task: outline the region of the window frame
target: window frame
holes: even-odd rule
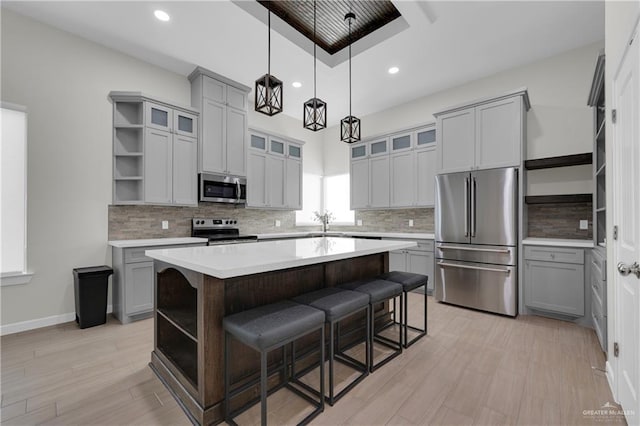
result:
[[[23,254],[22,271],[16,271],[4,272],[0,269],[0,287],[25,284],[31,281],[33,273],[28,272],[27,246],[28,240],[27,224],[28,216],[28,126],[28,109],[24,106],[6,102],[0,100],[0,108],[13,111],[24,113],[24,153],[23,157],[24,163],[24,174],[23,178],[24,186],[23,203],[24,214],[23,227],[24,237]]]

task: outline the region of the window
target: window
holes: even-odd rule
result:
[[[329,176],[324,178],[324,209],[332,213],[335,218],[332,224],[345,225],[354,225],[355,217],[354,211],[350,209],[350,183],[349,174]]]
[[[295,212],[296,225],[300,226],[311,225],[317,225],[320,223],[314,220],[314,211],[322,211],[322,176],[307,173],[303,173],[303,209]]]
[[[0,260],[1,284],[6,285],[22,284],[30,281],[31,274],[26,273],[26,207],[27,202],[26,193],[27,189],[26,174],[27,116],[25,107],[3,104],[1,109],[0,124],[1,131],[0,136],[0,191],[1,195],[0,216]]]
[[[314,220],[315,216],[314,211],[322,212],[326,210],[330,212],[334,215],[334,219],[330,224],[337,225],[353,225],[355,216],[353,211],[350,208],[350,183],[348,174],[324,177],[305,173],[303,176],[303,210],[296,212],[296,226],[320,225],[320,222]]]

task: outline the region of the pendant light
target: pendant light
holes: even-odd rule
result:
[[[341,141],[351,144],[352,143],[360,141],[361,137],[361,133],[360,120],[351,114],[351,108],[352,104],[351,95],[351,28],[352,21],[356,19],[354,12],[350,12],[345,15],[345,21],[348,21],[349,29],[349,115],[341,120]]]
[[[326,122],[327,106],[325,102],[316,97],[316,0],[313,1],[314,10],[314,30],[313,34],[314,50],[314,97],[303,104],[303,126],[309,130],[316,131],[326,128]]]
[[[270,17],[271,13],[269,9],[268,14],[268,73],[256,80],[255,85],[255,111],[262,113],[269,116],[272,116],[282,112],[283,106],[283,82],[270,74]]]

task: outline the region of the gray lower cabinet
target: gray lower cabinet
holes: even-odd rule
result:
[[[428,276],[427,292],[431,294],[434,288],[434,242],[431,240],[413,240],[417,242],[418,246],[409,249],[399,250],[389,252],[389,271],[395,271],[412,272]]]
[[[130,247],[126,248],[112,247],[112,253],[113,269],[114,269],[112,293],[113,314],[123,324],[133,321],[151,317],[153,313],[154,285],[154,275],[153,260],[144,255],[145,250],[197,246],[205,246],[207,243],[195,243],[178,245],[160,246]]]
[[[533,309],[575,317],[582,317],[585,313],[585,293],[584,250],[580,249],[559,247],[529,246],[524,248],[525,270],[524,274],[525,286],[525,302],[526,306]]]

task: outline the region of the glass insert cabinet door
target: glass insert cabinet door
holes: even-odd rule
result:
[[[412,146],[411,139],[411,134],[402,134],[391,137],[391,143],[392,147],[391,148],[393,152],[410,149]]]
[[[167,107],[149,102],[146,102],[145,125],[149,127],[159,130],[171,132],[173,123],[173,110]]]
[[[294,158],[301,158],[301,147],[297,145],[292,144],[288,144],[288,156]]]
[[[383,155],[388,153],[388,143],[387,139],[383,139],[383,140],[371,142],[370,147],[370,152],[372,157],[374,156]]]
[[[250,147],[261,151],[266,151],[267,145],[267,138],[268,137],[257,134],[253,134],[253,132],[250,136]]]
[[[174,113],[174,123],[173,128],[176,134],[184,136],[192,137],[197,138],[197,116],[192,114],[182,112],[175,110]]]
[[[367,145],[363,144],[355,146],[351,146],[351,158],[354,159],[361,158],[365,158],[367,155]]]
[[[435,147],[436,139],[436,131],[435,127],[432,127],[416,131],[416,146],[419,148],[424,148],[428,147],[433,146]]]
[[[270,140],[270,152],[276,154],[284,155],[285,154],[284,143],[274,139]]]

